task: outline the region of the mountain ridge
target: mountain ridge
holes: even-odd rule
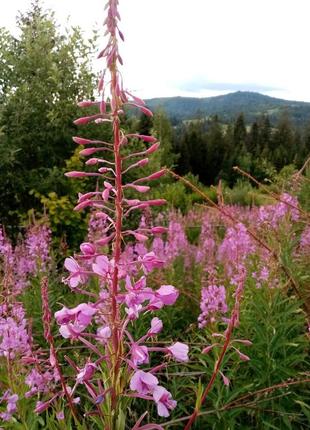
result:
[[[175,122],[218,115],[222,120],[227,121],[232,120],[241,113],[244,114],[246,122],[252,122],[259,117],[263,115],[268,115],[273,123],[277,123],[283,114],[287,113],[295,125],[305,125],[305,123],[310,122],[310,102],[287,100],[269,96],[257,92],[243,91],[237,91],[228,94],[210,97],[205,97],[201,98],[195,97],[181,97],[183,96],[153,98],[145,100],[147,106],[153,110],[159,109],[163,109],[170,118]]]

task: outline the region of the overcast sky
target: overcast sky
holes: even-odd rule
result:
[[[309,53],[310,33],[310,0],[120,0],[120,9],[122,17],[121,28],[127,38],[120,48],[124,62],[123,74],[126,87],[142,97],[172,96],[176,95],[195,96],[211,96],[239,90],[257,91],[269,95],[288,99],[310,101],[310,57]],[[64,25],[67,15],[71,16],[71,23],[80,25],[86,32],[94,26],[101,26],[104,15],[103,7],[106,0],[44,0],[45,6],[54,10],[58,21]],[[30,5],[30,0],[1,0],[0,26],[5,26],[14,31],[16,14],[19,9],[24,10]]]

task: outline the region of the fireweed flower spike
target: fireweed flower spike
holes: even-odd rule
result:
[[[150,189],[149,182],[158,181],[165,173],[165,168],[130,182],[126,182],[127,173],[133,169],[137,172],[149,163],[149,157],[158,150],[159,144],[153,136],[126,133],[121,126],[121,117],[127,107],[133,106],[146,115],[153,115],[143,101],[124,89],[123,82],[119,69],[122,61],[119,51],[119,41],[125,39],[119,28],[118,0],[109,0],[106,5],[105,34],[108,42],[97,57],[105,63],[98,87],[100,97],[98,101],[82,101],[78,103],[81,108],[99,109],[97,113],[87,114],[73,122],[79,127],[92,122],[99,126],[103,123],[111,125],[113,137],[111,143],[74,136],[72,141],[85,147],[79,153],[85,160],[86,171],[67,172],[66,176],[72,178],[97,177],[97,189],[80,195],[75,210],[82,210],[89,207],[96,211],[92,216],[92,224],[102,226],[97,234],[89,234],[88,241],[81,244],[79,253],[65,260],[65,267],[70,274],[63,280],[71,289],[72,293],[87,292],[92,302],[81,303],[74,308],[64,307],[55,314],[61,336],[71,342],[81,341],[89,350],[89,355],[84,363],[75,364],[69,356],[65,358],[76,373],[69,391],[73,394],[75,390],[85,389],[94,400],[94,413],[101,417],[104,428],[111,430],[125,430],[126,406],[131,398],[138,397],[155,402],[159,416],[167,417],[176,406],[171,394],[161,385],[155,375],[156,369],[145,371],[140,367],[149,365],[151,352],[156,350],[142,344],[145,340],[158,335],[163,328],[163,322],[152,314],[165,306],[173,305],[179,296],[178,290],[173,285],[163,285],[154,290],[148,286],[147,275],[154,270],[163,267],[165,262],[152,251],[148,253],[143,244],[151,235],[167,232],[164,227],[128,229],[123,228],[123,220],[133,211],[138,211],[165,204],[164,199],[150,200],[131,197],[133,192],[145,195]],[[162,349],[164,360],[188,361],[188,345],[176,343],[170,347]],[[138,319],[144,313],[151,314],[149,329],[140,339],[135,339],[132,322]],[[124,243],[136,241],[135,249],[141,248],[141,252],[126,257]],[[145,150],[129,153],[130,145],[138,140],[145,145]],[[140,426],[141,418],[135,428],[162,428],[154,424]],[[46,409],[50,404],[38,403],[37,412]],[[89,289],[95,282],[98,287],[95,293]],[[100,158],[100,152],[105,154]]]

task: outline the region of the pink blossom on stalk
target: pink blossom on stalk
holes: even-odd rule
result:
[[[0,315],[0,355],[9,359],[13,359],[19,356],[28,356],[31,352],[31,338],[28,332],[27,322],[22,313],[19,315],[13,315],[12,312],[8,315]]]
[[[17,394],[11,394],[11,390],[7,390],[4,394],[0,399],[0,403],[4,402],[4,400],[7,404],[5,412],[0,413],[0,418],[4,421],[9,421],[11,420],[13,415],[17,410],[17,406],[16,404],[19,398]]]
[[[307,226],[303,232],[300,239],[300,250],[302,254],[306,254],[304,255],[310,254],[310,226]]]
[[[258,221],[260,225],[266,224],[274,228],[276,228],[281,220],[286,216],[290,216],[293,221],[297,221],[300,216],[299,210],[299,206],[297,198],[287,193],[283,193],[280,197],[280,202],[275,204],[263,206],[259,208],[258,215]]]
[[[39,393],[47,393],[49,390],[49,384],[53,381],[55,381],[55,376],[52,372],[48,370],[44,372],[39,372],[37,369],[33,368],[27,376],[25,380],[26,384],[30,387],[30,390],[25,393],[25,397],[28,398],[38,394]]]
[[[86,156],[91,155],[104,149],[105,148],[92,147],[88,147],[88,148],[81,150],[79,153],[80,156]]]
[[[228,275],[231,276],[233,271],[237,268],[237,263],[242,264],[243,262],[249,255],[254,253],[256,249],[254,241],[248,233],[246,228],[244,224],[239,223],[232,227],[228,228],[225,235],[224,239],[218,250],[218,258],[224,265]]]
[[[96,304],[83,303],[72,309],[64,308],[55,314],[63,338],[79,339],[91,350],[92,363],[88,361],[81,369],[68,358],[71,367],[77,370],[78,375],[73,389],[66,388],[71,397],[78,383],[84,383],[89,393],[98,405],[103,401],[105,392],[112,391],[116,399],[108,405],[107,414],[102,417],[107,425],[106,417],[118,413],[119,397],[126,395],[126,387],[121,383],[122,391],[115,390],[113,382],[130,376],[133,367],[149,363],[149,351],[158,351],[172,355],[179,361],[187,361],[188,347],[178,342],[168,348],[151,348],[140,344],[146,339],[157,334],[162,330],[163,324],[159,318],[152,318],[150,329],[137,342],[129,331],[128,326],[143,313],[160,309],[164,306],[174,304],[180,293],[171,285],[164,285],[155,291],[147,286],[145,277],[141,276],[142,270],[146,276],[154,269],[162,268],[165,263],[146,247],[149,233],[160,234],[168,232],[164,227],[152,227],[152,221],[142,223],[137,229],[125,230],[123,219],[136,210],[150,212],[150,206],[159,206],[167,202],[163,199],[144,200],[129,198],[132,192],[145,193],[150,190],[150,186],[139,183],[160,179],[167,170],[163,169],[129,183],[122,182],[128,170],[135,167],[142,167],[148,163],[147,156],[159,149],[159,144],[153,136],[134,134],[125,135],[121,127],[121,118],[125,105],[133,105],[148,115],[153,115],[143,101],[124,89],[122,76],[118,68],[122,61],[119,51],[118,38],[124,39],[118,27],[120,17],[118,11],[118,0],[108,0],[106,5],[107,15],[104,23],[108,40],[107,44],[97,56],[105,61],[105,68],[101,75],[98,86],[101,100],[80,102],[81,107],[93,106],[99,108],[99,113],[77,119],[74,123],[79,124],[110,122],[113,136],[111,143],[74,137],[74,141],[80,145],[91,145],[80,151],[80,155],[88,157],[97,152],[110,151],[115,158],[111,160],[92,158],[85,162],[86,166],[98,165],[97,172],[72,171],[66,175],[70,177],[95,177],[98,181],[95,190],[79,196],[77,210],[89,207],[96,208],[96,220],[91,219],[91,228],[88,240],[80,246],[81,252],[75,259],[66,259],[65,266],[70,272],[67,282],[73,289],[93,275],[99,282],[99,293],[89,292],[85,293],[96,297]],[[169,392],[162,387],[158,387],[158,380],[152,373],[137,370],[130,379],[130,388],[141,396],[152,393],[160,415],[167,416],[176,405]],[[104,367],[109,373],[104,391],[100,378],[91,378],[104,357],[106,361]],[[144,151],[128,153],[132,139],[138,139],[146,143]],[[91,324],[93,318],[98,326],[96,334],[91,333],[81,336],[82,332]],[[107,245],[108,255],[100,255],[100,247]],[[127,235],[133,236],[135,240],[133,244],[126,244]],[[162,428],[152,424],[140,428]],[[39,410],[44,410],[46,404],[37,405]],[[127,161],[138,157],[137,161],[132,164]],[[100,349],[87,338],[98,342]],[[98,355],[100,359],[95,361],[93,354]],[[104,348],[106,357],[99,350]],[[125,336],[130,340],[126,343]],[[91,379],[91,383],[85,383]]]
[[[172,397],[171,393],[167,391],[164,387],[158,386],[154,389],[153,393],[153,397],[155,402],[157,406],[157,411],[159,416],[164,417],[168,417],[170,414],[169,410],[173,410],[176,407],[177,403],[176,401],[172,399]]]
[[[166,257],[169,262],[173,260],[179,255],[189,248],[189,244],[187,239],[183,225],[173,216],[169,223],[168,230],[168,241],[166,249]]]
[[[165,243],[161,237],[155,237],[152,242],[152,246],[151,244],[152,249],[159,258],[164,261],[166,260],[166,245]]]
[[[189,360],[188,355],[189,349],[188,345],[178,342],[176,342],[176,343],[169,347],[167,347],[167,351],[178,361],[182,362],[186,362]]]
[[[51,230],[47,225],[35,224],[28,228],[25,241],[25,245],[28,254],[27,258],[31,261],[32,259],[32,273],[35,274],[36,270],[45,270],[48,268],[47,265],[50,260],[49,253],[49,249],[51,241]]]
[[[201,313],[198,318],[198,323],[199,328],[202,328],[208,325],[208,324],[223,320],[223,316],[228,310],[226,302],[226,291],[224,286],[220,285],[221,286],[214,285],[210,285],[207,287],[202,288],[201,295],[201,301],[200,305]]]
[[[158,385],[158,380],[154,375],[149,372],[145,372],[141,370],[137,370],[132,377],[130,383],[130,389],[134,391],[136,391],[141,394],[146,394],[152,392],[153,392],[154,388]]]

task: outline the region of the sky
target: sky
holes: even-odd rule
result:
[[[123,74],[125,86],[139,96],[146,98],[172,96],[184,96],[205,97],[223,94],[239,90],[255,91],[268,95],[293,100],[310,101],[310,57],[309,53],[310,31],[309,19],[310,13],[310,0],[120,0],[121,29],[125,35],[125,42],[121,46],[121,54],[124,61]],[[79,25],[85,32],[85,38],[95,26],[101,30],[104,17],[104,8],[105,0],[44,0],[42,4],[55,11],[57,20],[63,27],[69,15],[72,25]],[[0,24],[16,34],[15,19],[18,10],[26,10],[31,0],[0,0],[1,4]]]

